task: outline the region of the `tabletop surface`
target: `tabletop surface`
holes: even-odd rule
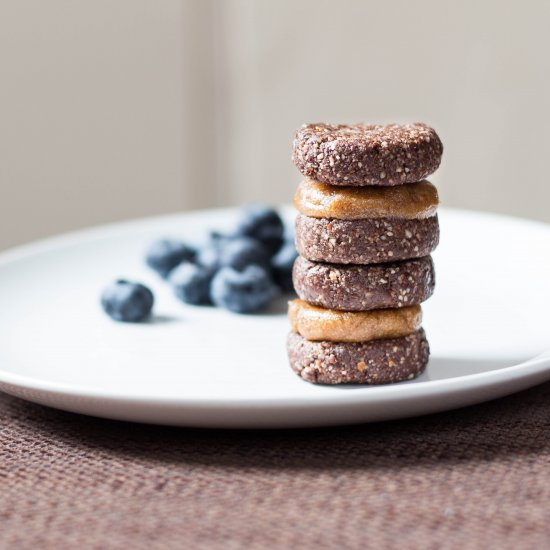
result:
[[[466,409],[407,420],[332,429],[273,431],[216,431],[159,427],[96,419],[42,407],[0,394],[0,548],[225,548],[449,548],[547,548],[550,536],[550,383],[518,394]]]

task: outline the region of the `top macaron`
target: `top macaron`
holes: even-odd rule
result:
[[[439,167],[443,150],[443,146],[435,130],[423,123],[376,125],[359,124],[347,125],[333,125],[321,123],[304,125],[296,131],[293,144],[293,161],[304,176],[330,185],[357,186],[375,185],[390,186],[420,181],[431,174]]]

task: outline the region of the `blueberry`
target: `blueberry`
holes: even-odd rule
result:
[[[222,233],[218,231],[213,230],[209,232],[207,243],[203,247],[198,249],[196,259],[196,263],[212,270],[219,268],[220,264],[220,257],[221,251],[233,237],[231,235]]]
[[[283,243],[284,225],[279,215],[274,209],[261,205],[251,205],[243,210],[241,217],[238,222],[236,234],[253,238],[262,243],[270,256],[274,255],[280,248]]]
[[[257,264],[269,270],[270,257],[262,244],[256,240],[251,238],[242,236],[234,237],[223,236],[224,238],[214,243],[210,243],[198,251],[197,258],[197,263],[209,269],[214,271],[222,267],[232,267],[238,270],[243,270],[247,265]]]
[[[214,277],[210,288],[212,302],[217,306],[225,308],[236,313],[250,313],[264,308],[277,293],[276,288],[266,270],[259,266],[249,265],[242,272],[230,267],[222,267]]]
[[[210,303],[209,294],[209,290],[210,284],[213,274],[212,270],[190,262],[183,262],[170,272],[168,279],[177,297],[186,303],[197,305]]]
[[[224,246],[220,248],[219,257],[219,263],[220,267],[230,267],[241,270],[250,265],[254,264],[268,269],[270,256],[263,245],[258,241],[252,238],[246,237],[237,237],[227,242]]]
[[[293,242],[287,241],[275,256],[271,259],[272,275],[275,282],[283,291],[290,292],[294,290],[292,278],[292,271],[294,263],[298,255],[295,246]]]
[[[150,289],[139,283],[122,280],[118,280],[105,288],[101,297],[101,305],[105,312],[113,319],[117,321],[132,322],[137,322],[146,319],[150,314],[153,306],[154,300],[153,294]]]
[[[183,242],[171,239],[164,239],[153,242],[146,253],[146,264],[165,278],[173,268],[183,261],[191,261],[195,258],[196,252],[194,248]]]
[[[219,268],[220,262],[221,247],[213,244],[209,244],[204,247],[198,250],[196,258],[196,263],[208,269],[213,271]]]

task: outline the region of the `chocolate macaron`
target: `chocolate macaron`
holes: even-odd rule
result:
[[[410,380],[422,373],[426,367],[429,355],[429,346],[422,328],[406,336],[360,342],[309,341],[294,331],[288,335],[287,348],[290,365],[296,374],[306,381],[321,384],[382,384]]]
[[[435,249],[439,241],[439,227],[437,215],[422,219],[377,218],[348,220],[327,218],[315,218],[299,214],[295,221],[296,246],[300,255],[312,261],[346,264],[374,264],[427,256]]]
[[[435,130],[423,123],[378,125],[358,124],[349,125],[343,124],[336,125],[319,123],[302,125],[295,134],[293,145],[293,160],[298,169],[307,177],[336,186],[362,186],[366,185],[389,186],[420,181],[435,171],[440,165],[443,149],[442,144]]]
[[[293,267],[293,283],[298,296],[309,303],[327,308],[351,311],[364,311],[385,308],[398,308],[422,303],[432,295],[435,285],[435,275],[433,262],[430,256],[426,257],[382,264],[367,265],[341,264],[330,264],[310,261],[302,257],[298,257]]]

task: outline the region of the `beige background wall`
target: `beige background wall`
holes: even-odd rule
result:
[[[289,202],[299,178],[289,159],[292,130],[304,121],[426,121],[437,127],[446,147],[443,165],[435,177],[445,204],[510,213],[550,221],[550,187],[547,170],[550,147],[550,2],[438,1],[206,0],[2,0],[0,8],[0,248],[61,231],[107,221],[213,205],[237,204],[248,201]]]

